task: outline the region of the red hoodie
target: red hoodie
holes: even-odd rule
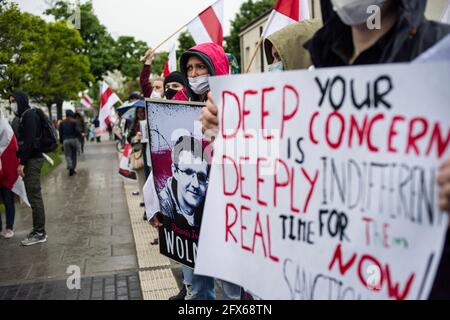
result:
[[[210,72],[210,76],[218,76],[225,75],[229,74],[229,62],[225,52],[222,47],[216,44],[212,43],[205,43],[198,45],[191,48],[185,52],[183,54],[180,58],[180,66],[181,70],[187,77],[187,63],[188,59],[192,56],[196,56],[206,63]],[[185,92],[178,92],[175,96],[173,100],[181,100],[186,101],[186,90],[181,90]]]

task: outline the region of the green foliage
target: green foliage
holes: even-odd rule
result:
[[[275,4],[276,0],[249,0],[242,4],[239,12],[231,22],[231,28],[230,35],[225,38],[226,45],[225,46],[225,51],[234,55],[237,59],[240,65],[240,41],[239,34],[242,28],[243,27],[256,18],[260,16],[272,8]]]
[[[140,72],[142,67],[142,63],[140,59],[145,53],[148,48],[146,43],[142,41],[138,41],[133,38],[135,37],[125,36],[121,36],[117,40],[113,49],[113,53],[115,57],[115,69],[120,70],[124,76],[134,79],[139,77]]]
[[[87,1],[86,3],[80,4],[81,28],[78,30],[84,43],[81,53],[85,54],[89,59],[92,73],[97,81],[101,81],[104,74],[117,68],[117,61],[115,61],[115,41],[107,31],[105,26],[102,25],[93,10],[93,6],[92,1]],[[53,16],[57,20],[66,20],[71,17],[73,10],[69,10],[69,5],[73,9],[73,5],[64,1],[58,1],[53,8],[46,10],[45,14]]]
[[[160,75],[163,73],[164,67],[168,60],[169,52],[160,52],[155,58],[153,61],[152,66],[152,73],[155,74]]]
[[[45,177],[46,176],[62,163],[62,159],[61,158],[63,154],[63,153],[60,146],[53,152],[48,154],[49,157],[54,161],[54,165],[53,166],[45,160],[43,167],[41,171],[41,177]]]

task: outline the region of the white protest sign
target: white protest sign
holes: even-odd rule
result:
[[[201,230],[195,273],[211,276],[237,284],[265,299],[426,299],[431,289],[440,258],[449,218],[438,209],[436,174],[440,163],[450,156],[450,64],[398,65],[340,68],[266,74],[217,77],[210,80],[213,97],[219,109],[220,130],[214,146],[214,156]]]

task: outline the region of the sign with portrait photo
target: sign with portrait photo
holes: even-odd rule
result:
[[[208,145],[202,138],[201,125],[199,121],[201,109],[204,104],[192,102],[182,102],[162,100],[147,100],[147,116],[150,141],[150,149],[155,187],[159,200],[163,225],[159,232],[160,253],[174,260],[190,267],[194,267],[197,253],[197,245],[201,221],[208,182],[209,166]]]

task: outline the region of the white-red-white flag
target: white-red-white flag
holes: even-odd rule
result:
[[[197,45],[203,43],[215,43],[221,46],[223,45],[223,8],[224,2],[223,0],[219,0],[199,14],[193,21],[189,23],[187,27],[189,32],[192,36]]]
[[[88,109],[92,109],[94,108],[92,99],[86,94],[84,94],[81,98],[80,103]]]
[[[119,174],[125,178],[133,180],[137,180],[136,174],[135,172],[131,170],[129,165],[131,152],[132,150],[132,146],[127,142],[126,141],[123,152],[120,159],[119,166]]]
[[[450,0],[449,0],[445,10],[441,18],[441,22],[445,23],[450,24]]]
[[[269,17],[263,32],[263,37],[267,37],[276,32],[292,24],[302,20],[310,19],[310,15],[309,0],[278,0],[274,7]]]
[[[100,128],[106,128],[110,120],[109,120],[113,107],[114,104],[120,101],[119,97],[115,94],[109,86],[104,82],[102,82],[101,89],[100,103],[99,120],[100,124]]]
[[[167,77],[171,72],[177,71],[177,63],[176,52],[176,48],[175,43],[171,48],[169,54],[168,61],[165,66],[164,69],[163,73],[163,77]]]
[[[24,183],[18,172],[18,168],[20,164],[19,160],[16,155],[18,149],[18,145],[13,131],[6,119],[0,117],[0,187],[8,189],[20,197],[23,202],[30,206],[27,196]]]

